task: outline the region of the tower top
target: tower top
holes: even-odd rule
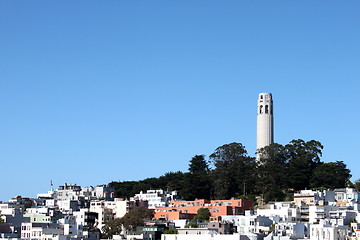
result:
[[[270,93],[259,93],[258,98],[258,109],[257,114],[273,114],[273,106],[272,94]]]
[[[260,100],[266,100],[264,99],[268,100],[272,100],[272,94],[270,93],[259,93],[258,98]]]

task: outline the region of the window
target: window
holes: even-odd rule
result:
[[[263,112],[263,105],[260,105],[259,113],[262,114]]]
[[[265,107],[265,112],[266,114],[269,113],[269,106],[267,104]]]

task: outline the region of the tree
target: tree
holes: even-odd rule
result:
[[[205,159],[205,155],[195,155],[191,160],[189,166],[189,172],[192,174],[196,174],[200,173],[201,174],[205,174],[209,172],[209,167],[207,162]]]
[[[132,230],[132,231],[136,230],[136,227],[139,226],[143,226],[144,224],[144,219],[152,219],[153,215],[153,211],[146,208],[139,208],[130,211],[123,216],[120,220],[120,221],[123,225],[125,229]]]
[[[102,233],[103,231],[102,238],[112,238],[114,234],[115,235],[119,235],[121,233],[122,227],[122,223],[120,218],[116,218],[106,223],[102,228]]]
[[[162,233],[165,234],[178,234],[178,230],[174,229],[169,229],[167,230],[166,230]]]
[[[286,148],[282,145],[274,143],[259,150],[258,149],[260,157],[257,166],[257,177],[258,177],[256,185],[257,193],[262,195],[265,202],[273,200],[284,200],[285,196],[285,192],[288,187],[288,172],[287,174],[288,165],[287,158],[288,160],[287,152]]]
[[[207,221],[208,221],[211,215],[209,209],[207,208],[199,208],[197,212],[197,216],[195,216],[195,220],[200,222]]]
[[[198,225],[194,219],[192,220],[187,224],[183,227],[187,228],[198,228]]]
[[[209,167],[204,155],[195,155],[191,160],[189,166],[189,172],[184,174],[183,177],[182,188],[179,192],[182,198],[186,200],[194,200],[195,198],[204,199],[209,199],[211,195],[211,191],[212,187],[209,172],[210,172]]]
[[[314,188],[320,188],[320,187],[332,189],[337,188],[342,188],[346,187],[347,183],[351,176],[350,171],[350,170],[346,168],[346,164],[343,163],[343,161],[338,161],[334,162],[324,163],[321,164],[314,170],[313,175],[311,179],[311,187]]]
[[[210,158],[215,167],[214,171],[212,172],[211,176],[213,180],[214,188],[214,198],[219,199],[228,199],[235,196],[245,193],[251,193],[253,188],[255,179],[254,180],[255,175],[254,175],[256,163],[254,158],[248,156],[244,146],[240,143],[234,143],[226,144],[217,148],[214,153],[210,155]]]
[[[289,163],[288,171],[289,175],[289,187],[293,188],[295,191],[308,188],[310,187],[310,180],[316,167],[321,164],[320,159],[322,155],[322,151],[323,147],[320,142],[313,140],[305,142],[304,140],[299,139],[297,140],[292,140],[289,144],[285,145],[286,150],[288,151]]]
[[[165,189],[173,190],[177,190],[179,191],[182,189],[183,185],[184,175],[185,174],[180,171],[176,171],[178,172],[169,172],[164,175],[160,177],[161,181],[162,181],[166,182]]]
[[[360,179],[358,179],[353,183],[353,187],[359,192],[360,192]]]

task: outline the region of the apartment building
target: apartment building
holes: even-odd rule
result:
[[[237,199],[225,200],[216,200],[198,199],[200,200],[188,201],[181,201],[175,200],[171,201],[169,207],[155,207],[154,219],[175,220],[182,219],[181,217],[189,216],[190,220],[193,216],[197,215],[197,211],[201,208],[208,208],[211,214],[212,220],[219,220],[224,215],[239,215],[244,214],[246,210],[253,210],[253,202],[248,200]]]

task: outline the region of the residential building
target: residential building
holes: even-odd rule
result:
[[[322,221],[318,224],[310,224],[310,240],[340,240],[347,239],[348,233],[348,228],[345,226],[335,226],[326,221]]]
[[[132,200],[137,200],[148,201],[148,208],[150,209],[154,209],[157,207],[167,207],[170,203],[170,201],[178,199],[178,195],[177,191],[167,191],[163,190],[159,189],[161,190],[147,190],[145,193],[141,191],[140,193],[135,195]]]
[[[301,206],[305,205],[309,206],[314,205],[334,205],[335,201],[335,192],[333,191],[327,190],[321,191],[305,190],[301,190],[301,191],[294,193],[294,201],[297,206]]]
[[[115,218],[120,218],[130,211],[133,210],[140,208],[148,208],[148,201],[144,200],[135,200],[137,199],[129,200],[125,200],[121,198],[115,198],[115,200],[114,202],[116,207],[115,212]]]
[[[221,216],[222,221],[226,222],[230,222],[234,224],[237,228],[237,232],[241,234],[249,234],[251,233],[256,234],[267,235],[271,231],[271,227],[273,223],[273,222],[269,217],[250,214],[250,211],[247,211],[245,215],[243,215]]]
[[[21,224],[21,239],[42,239],[44,234],[45,235],[52,235],[50,236],[59,235],[63,235],[63,229],[61,225],[56,223],[37,223],[25,222]]]
[[[330,211],[335,211],[339,209],[338,207],[329,205],[312,205],[308,207],[309,211],[309,223],[318,223],[323,219],[328,219],[330,216]]]
[[[175,200],[171,201],[169,207],[156,207],[154,215],[154,219],[175,220],[181,219],[187,214],[191,218],[195,215],[200,208],[208,208],[211,214],[212,220],[219,220],[220,216],[227,215],[240,215],[245,213],[245,210],[253,210],[253,202],[248,200],[235,199],[227,200],[214,200],[198,199],[200,200],[188,201],[181,201]]]
[[[296,222],[298,223],[289,222],[287,223],[277,223],[273,232],[272,236],[274,236],[273,240],[287,237],[290,239],[307,239],[309,236],[309,225],[308,223],[304,223]]]
[[[274,203],[272,202],[267,204],[264,208],[260,208],[256,210],[256,215],[262,216],[266,216],[273,220],[275,222],[296,222],[300,221],[301,217],[300,208],[297,206],[292,202],[276,202]]]

